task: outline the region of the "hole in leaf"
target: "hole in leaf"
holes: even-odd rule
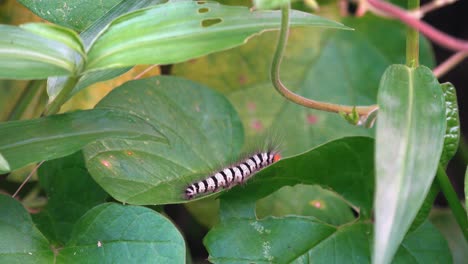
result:
[[[206,19],[202,21],[202,26],[205,27],[209,27],[222,22],[222,19],[218,18],[213,18],[215,19]]]
[[[196,3],[200,5],[206,4],[206,1],[197,1]]]
[[[199,10],[198,8],[198,13],[205,13],[209,12],[209,8],[200,8]]]

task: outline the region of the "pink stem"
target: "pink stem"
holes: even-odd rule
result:
[[[468,57],[468,53],[466,52],[462,52],[462,51],[456,53],[439,65],[433,70],[434,75],[439,78],[440,77],[447,73],[447,72],[453,68],[466,58]]]
[[[414,17],[409,13],[405,10],[388,3],[378,0],[367,0],[368,4],[369,4],[374,8],[387,14],[403,22],[409,26],[416,29],[434,42],[438,44],[443,47],[456,51],[468,51],[468,42],[460,39],[455,38],[440,31],[431,26],[424,22]]]

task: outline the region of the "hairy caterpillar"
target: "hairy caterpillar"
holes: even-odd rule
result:
[[[280,153],[274,149],[266,151],[258,152],[232,166],[222,169],[205,179],[194,183],[187,187],[185,191],[185,199],[191,199],[201,194],[218,191],[222,188],[230,188],[236,185],[244,182],[250,178],[256,173],[262,169],[276,162],[281,159]]]

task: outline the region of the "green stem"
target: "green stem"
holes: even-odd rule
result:
[[[406,62],[407,66],[412,67],[417,67],[419,63],[419,32],[415,29],[408,27],[407,30],[406,54]],[[418,9],[420,4],[420,0],[408,0],[408,10]]]
[[[467,242],[468,240],[468,220],[466,212],[461,203],[443,167],[439,165],[436,176],[437,180],[442,191],[452,211],[454,216],[462,231]]]
[[[78,78],[77,77],[70,76],[67,80],[62,89],[56,97],[48,106],[45,111],[44,110],[43,116],[47,116],[55,114],[59,112],[61,106],[65,103],[76,84],[78,80]]]
[[[40,96],[45,86],[45,80],[35,80],[29,82],[26,87],[20,98],[12,111],[9,115],[8,118],[9,121],[18,120],[22,118],[28,107],[31,107],[33,100],[40,100]]]
[[[325,111],[338,113],[343,112],[349,114],[356,112],[361,116],[367,116],[372,113],[379,107],[376,105],[362,107],[346,106],[317,101],[303,97],[292,92],[280,81],[280,66],[286,45],[289,32],[289,16],[290,4],[288,3],[281,8],[282,14],[280,33],[272,63],[270,74],[271,79],[276,90],[285,98],[297,104],[310,108]]]
[[[465,139],[463,135],[461,133],[460,137],[459,146],[458,150],[456,154],[457,159],[463,163],[463,166],[466,166],[468,163],[468,144]]]

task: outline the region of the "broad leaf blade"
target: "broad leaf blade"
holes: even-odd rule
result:
[[[138,204],[164,204],[184,201],[184,192],[186,187],[195,181],[201,180],[214,170],[236,159],[243,144],[243,130],[237,114],[227,100],[221,95],[205,87],[187,80],[173,77],[160,76],[155,78],[150,78],[129,82],[115,89],[98,104],[96,109],[117,109],[127,111],[158,128],[168,138],[169,144],[165,145],[157,142],[110,139],[96,142],[85,147],[85,157],[88,168],[94,179],[114,198],[125,203]]]
[[[146,140],[164,141],[166,140],[157,130],[157,129],[146,121],[129,113],[116,110],[102,109],[92,109],[94,110],[80,111],[67,114],[51,116],[32,120],[5,122],[0,124],[0,151],[9,163],[12,170],[19,168],[30,163],[53,159],[65,156],[73,153],[79,150],[87,144],[98,139],[113,137],[131,139],[136,139],[140,138]]]
[[[256,214],[259,219],[269,216],[282,216],[291,215],[312,216],[326,223],[337,226],[348,223],[354,220],[355,218],[349,205],[344,200],[335,193],[315,185],[314,186],[299,184],[293,187],[286,186],[275,192],[271,195],[257,201],[257,205]]]
[[[45,190],[48,200],[47,206],[38,214],[33,215],[33,220],[41,231],[47,236],[50,241],[63,245],[68,241],[73,227],[80,217],[93,207],[104,202],[108,195],[90,176],[85,166],[81,151],[72,155],[59,159],[46,162],[39,168],[38,173],[40,185]]]
[[[70,240],[65,247],[61,249],[57,257],[57,263],[181,263],[185,263],[185,244],[182,236],[174,225],[167,218],[152,210],[144,207],[126,206],[115,204],[103,204],[92,209],[85,214],[75,226]]]
[[[431,70],[423,66],[412,68],[402,65],[394,65],[389,67],[382,77],[378,98],[379,106],[379,114],[376,132],[376,151],[375,155],[377,187],[375,197],[375,218],[376,216],[373,263],[389,263],[421,206],[428,192],[436,171],[442,149],[446,124],[445,117],[445,104],[441,88],[437,80],[433,75]]]
[[[303,154],[281,160],[259,172],[244,186],[235,187],[221,197],[233,201],[235,200],[247,202],[254,202],[272,193],[282,187],[287,185],[306,184],[317,184],[331,189],[335,192],[340,195],[356,208],[364,219],[370,217],[372,205],[374,180],[373,153],[373,139],[362,137],[351,137],[335,140],[315,148]],[[340,163],[340,167],[335,165]]]
[[[85,70],[89,71],[107,68],[112,68],[130,66],[138,64],[165,64],[181,62],[197,57],[243,44],[251,35],[267,30],[278,29],[280,21],[280,13],[275,11],[258,11],[250,12],[247,7],[224,6],[214,2],[174,1],[127,14],[113,21],[110,25],[94,43],[89,52],[89,60]],[[291,13],[291,26],[302,25],[347,29],[343,25],[317,16],[296,11]]]
[[[0,78],[9,79],[44,79],[50,76],[71,75],[75,70],[74,57],[77,53],[66,45],[52,39],[48,39],[18,27],[6,25],[0,25],[0,58]]]
[[[19,202],[8,196],[0,194],[0,231],[1,235],[0,246],[0,263],[53,263],[54,259],[54,255],[47,240],[33,224],[29,214]]]
[[[97,19],[104,15],[113,7],[124,1],[125,0],[108,0],[100,2],[92,0],[69,0],[65,2],[61,1],[45,1],[23,0],[18,0],[24,5],[37,15],[42,18],[51,22],[80,31],[84,30],[86,28]]]

